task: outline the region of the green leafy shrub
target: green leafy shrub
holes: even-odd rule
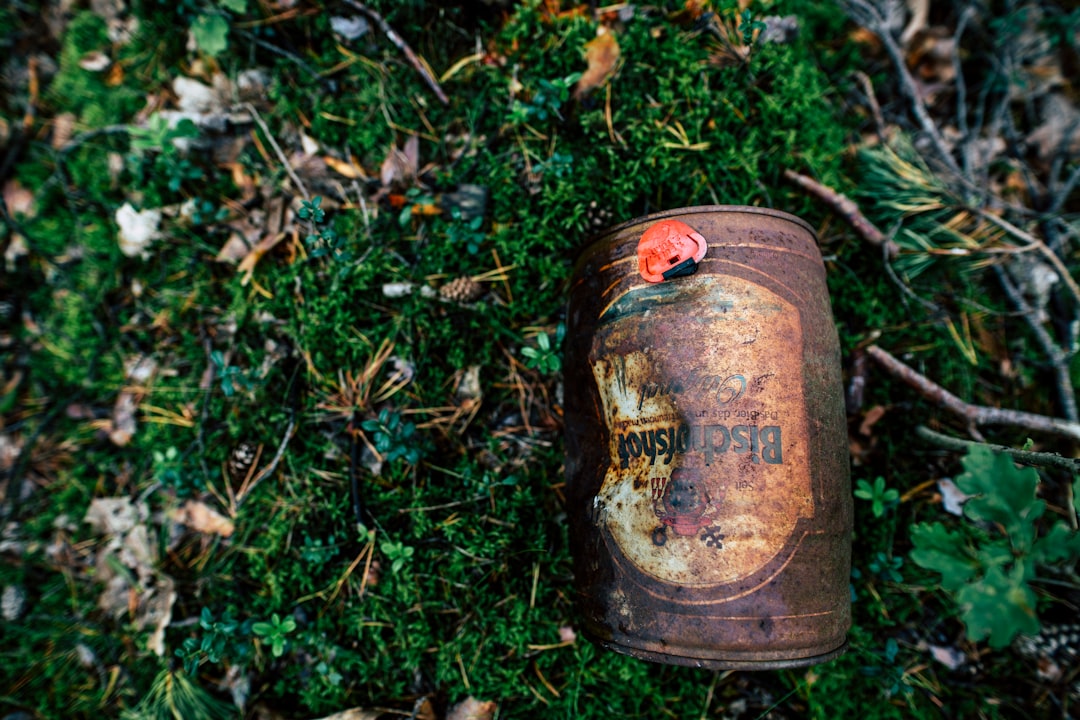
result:
[[[940,522],[915,524],[912,528],[912,538],[915,548],[909,556],[917,565],[941,573],[941,586],[956,601],[970,640],[976,641],[988,638],[992,648],[1007,646],[1019,633],[1034,634],[1039,632],[1037,597],[1032,585],[1041,570],[1054,565],[1074,564],[1080,556],[1080,535],[1061,520],[1052,523],[1041,538],[1037,522],[1044,514],[1046,503],[1035,496],[1040,477],[1033,468],[1017,468],[1008,455],[996,453],[985,447],[974,445],[963,461],[965,472],[954,480],[960,490],[972,496],[964,506],[964,514],[970,522],[952,531]]]

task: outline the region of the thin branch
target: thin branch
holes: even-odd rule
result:
[[[409,63],[421,76],[443,105],[449,105],[449,101],[438,82],[409,46],[385,20],[380,14],[366,5],[356,0],[345,0],[346,4],[363,13],[378,25],[383,34],[397,47],[402,51]]]
[[[1009,299],[1024,316],[1038,341],[1049,358],[1056,376],[1062,409],[1066,419],[1075,422],[1079,420],[1077,404],[1069,366],[1070,355],[1058,345],[1038,320],[1034,309],[1027,303],[1019,289],[1014,285],[1001,265],[995,265],[994,269]]]
[[[978,440],[983,439],[975,427],[983,425],[1007,425],[1064,436],[1080,441],[1080,423],[1016,410],[974,405],[963,401],[944,388],[911,368],[878,346],[870,346],[865,350],[882,367],[917,390],[923,397],[967,420],[969,433]]]
[[[290,413],[289,423],[272,461],[256,475],[249,485],[242,487],[237,493],[236,502],[237,508],[241,504],[246,497],[256,488],[259,483],[267,477],[273,474],[277,467],[292,436],[295,425],[295,417]]]
[[[957,108],[956,117],[962,143],[960,151],[965,176],[971,177],[971,145],[975,137],[969,134],[969,129],[967,120],[966,83],[964,78],[960,56],[961,39],[968,23],[974,14],[974,7],[969,5],[963,11],[958,21],[953,41],[957,49],[952,58],[953,69],[956,80]]]
[[[861,86],[874,119],[877,135],[883,143],[886,139],[886,124],[884,120],[880,105],[877,100],[871,79],[863,71],[855,71],[854,76]]]
[[[325,85],[329,85],[328,81],[319,72],[297,55],[266,41],[247,31],[238,31],[241,36],[259,46],[290,61],[296,65],[314,80]]]
[[[1021,229],[1004,219],[995,215],[976,208],[975,212],[981,217],[997,225],[1017,238],[1027,243],[1039,252],[1056,270],[1061,280],[1069,289],[1075,302],[1080,306],[1080,288],[1059,256],[1055,253],[1040,239]]]
[[[265,122],[256,108],[250,103],[245,103],[244,106],[251,114],[255,121],[266,136],[280,162],[293,182],[306,200],[311,200],[311,197],[306,187],[293,168]]]
[[[824,202],[844,219],[866,241],[876,246],[884,248],[889,258],[896,257],[900,248],[863,215],[856,203],[846,196],[806,176],[787,169],[783,173],[785,178],[794,183]]]
[[[1055,195],[1051,206],[1047,214],[1050,215],[1055,215],[1059,214],[1068,198],[1080,183],[1080,163],[1072,171],[1068,179],[1060,187],[1055,190]]]
[[[1002,445],[983,443],[957,438],[940,433],[920,424],[916,429],[916,434],[925,439],[943,448],[966,453],[971,447],[982,445],[996,452],[1009,454],[1016,461],[1023,464],[1035,466],[1060,468],[1072,472],[1080,472],[1080,458],[1067,458],[1057,453],[1034,452],[1021,450]]]

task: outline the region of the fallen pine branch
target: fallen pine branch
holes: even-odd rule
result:
[[[1020,450],[1006,446],[962,439],[940,433],[920,424],[916,429],[916,434],[938,446],[954,451],[965,452],[974,446],[982,445],[996,452],[1009,454],[1016,462],[1028,465],[1060,468],[1074,473],[1080,471],[1080,458],[1067,458],[1057,453],[1036,452]]]
[[[976,428],[982,425],[1007,425],[1064,436],[1080,440],[1080,423],[1022,411],[974,405],[963,401],[944,388],[911,368],[878,346],[870,346],[865,351],[882,367],[917,390],[923,397],[949,410],[967,421],[969,434],[981,442],[983,438]]]
[[[366,15],[377,24],[385,36],[397,47],[401,50],[410,64],[421,76],[443,105],[449,105],[449,100],[436,79],[407,43],[397,33],[378,12],[370,8],[366,5],[356,0],[345,0],[346,4]]]
[[[828,187],[805,175],[786,169],[783,176],[824,202],[837,213],[866,241],[878,247],[884,247],[889,258],[895,257],[899,251],[899,247],[873,224],[861,211],[855,202],[846,196]]]

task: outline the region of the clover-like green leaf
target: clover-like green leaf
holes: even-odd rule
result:
[[[1036,595],[1026,581],[1026,570],[1022,563],[1016,563],[1008,574],[1001,567],[991,567],[981,579],[962,587],[956,596],[969,639],[975,642],[987,638],[991,647],[998,648],[1007,646],[1017,634],[1038,634],[1040,627],[1036,612]]]
[[[1007,454],[997,453],[983,446],[973,446],[963,460],[965,472],[955,479],[956,485],[965,493],[974,496],[964,506],[964,514],[972,520],[996,524],[1008,535],[1015,550],[1021,554],[1029,552],[1035,539],[1035,521],[1044,513],[1045,503],[1035,497],[1035,491],[1039,480],[1037,472],[1030,467],[1018,468]]]
[[[920,566],[941,573],[942,577],[941,584],[946,591],[956,591],[979,573],[982,564],[972,554],[968,547],[965,539],[960,532],[950,531],[940,523],[927,524],[923,523],[912,526],[911,537],[915,547],[910,554],[911,559]]]
[[[228,39],[229,25],[226,19],[220,15],[214,14],[204,14],[198,16],[192,24],[190,28],[196,44],[201,51],[212,57],[216,57],[228,47]]]

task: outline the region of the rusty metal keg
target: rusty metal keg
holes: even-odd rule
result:
[[[667,211],[630,221],[605,232],[583,252],[575,268],[569,303],[565,362],[567,503],[583,631],[600,645],[646,660],[714,668],[764,669],[810,665],[843,653],[850,624],[849,578],[852,508],[839,350],[822,261],[812,228],[791,214],[753,207],[707,206]]]

